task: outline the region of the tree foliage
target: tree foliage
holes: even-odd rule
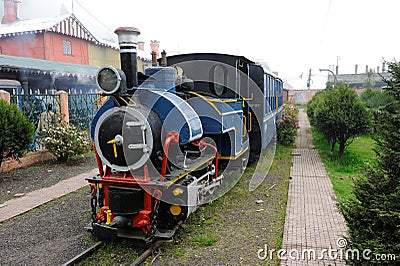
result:
[[[345,85],[341,85],[333,89],[327,89],[314,96],[307,106],[307,113],[313,126],[322,133],[331,145],[331,150],[334,150],[336,143],[339,143],[339,157],[343,156],[346,146],[350,144],[355,136],[365,133],[368,129],[370,119],[369,114],[364,105],[354,91]]]
[[[356,248],[360,250],[370,249],[375,254],[395,254],[399,259],[400,251],[400,130],[400,65],[397,63],[389,63],[389,72],[393,76],[388,80],[384,80],[388,85],[384,92],[389,96],[393,98],[392,102],[388,104],[377,113],[377,131],[374,136],[377,144],[376,150],[377,162],[368,168],[364,177],[356,180],[354,186],[355,199],[344,210],[345,216],[349,230],[349,236],[350,248]],[[373,255],[371,260],[350,261],[348,262],[354,265],[386,264],[393,265],[397,264],[393,261],[375,261]]]
[[[361,100],[365,103],[366,107],[372,110],[375,110],[385,106],[390,103],[392,99],[388,94],[383,92],[379,90],[374,89],[374,90],[369,88],[361,94]]]
[[[373,116],[371,130],[372,133],[375,133],[377,129],[376,125],[377,121],[377,116],[381,108],[386,108],[384,107],[392,102],[392,97],[391,97],[386,93],[385,93],[380,90],[368,88],[368,89],[361,94],[361,99],[365,104],[372,116]]]
[[[13,104],[8,104],[5,100],[0,100],[0,165],[5,159],[12,158],[17,159],[27,152],[29,145],[33,140],[34,129],[33,124],[29,122],[28,118],[24,116],[17,106]]]

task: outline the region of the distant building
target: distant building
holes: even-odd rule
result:
[[[137,45],[137,68],[140,72],[144,73],[144,70],[146,67],[150,67],[152,62],[151,53],[151,43],[150,46],[150,51],[146,51],[145,48],[145,42],[143,41],[139,41]]]
[[[376,70],[369,69],[367,65],[364,73],[358,73],[358,65],[355,66],[355,74],[339,74],[334,76],[329,73],[328,78],[327,84],[342,83],[347,84],[350,88],[354,88],[359,95],[368,88],[375,89],[380,89],[384,88],[387,84],[383,80],[383,78],[390,78],[390,74],[385,70],[385,65],[383,62],[382,67],[382,72],[378,72],[380,71],[379,66]]]

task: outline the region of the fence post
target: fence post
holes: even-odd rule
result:
[[[9,105],[10,103],[10,93],[6,92],[8,91],[0,90],[0,99],[1,99],[5,100]]]
[[[309,90],[308,89],[307,94],[306,104],[311,100],[313,96],[311,90]]]
[[[68,93],[64,91],[58,91],[56,94],[59,101],[60,112],[62,119],[62,121],[66,122],[68,125],[69,121],[69,117],[68,98]]]

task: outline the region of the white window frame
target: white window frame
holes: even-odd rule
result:
[[[61,41],[63,42],[63,54],[66,55],[72,56],[72,45],[71,41],[65,40]]]

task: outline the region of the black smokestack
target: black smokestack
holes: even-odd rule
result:
[[[121,69],[125,73],[126,77],[126,81],[128,90],[130,90],[134,87],[137,87],[138,83],[137,78],[137,46],[138,36],[140,33],[139,29],[132,27],[120,27],[115,30],[115,32],[118,36],[118,40],[120,48]]]

